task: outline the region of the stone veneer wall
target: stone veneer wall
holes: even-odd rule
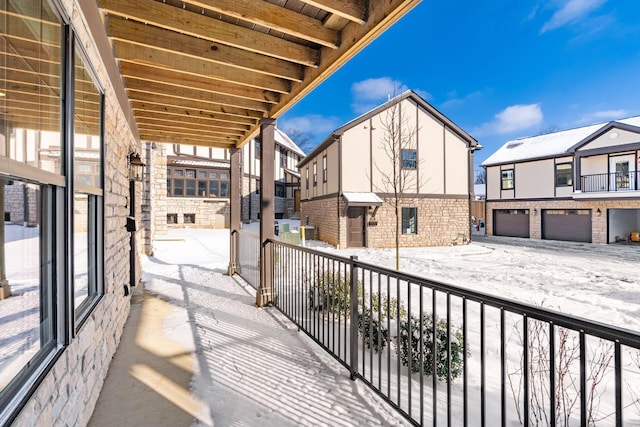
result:
[[[513,201],[503,202],[487,201],[486,207],[487,211],[487,218],[485,224],[487,235],[493,235],[493,209],[530,209],[530,238],[535,239],[542,239],[542,210],[549,209],[591,209],[593,214],[598,208],[602,211],[599,216],[592,214],[592,243],[608,243],[607,228],[608,209],[640,209],[640,200],[610,199],[608,200],[555,200],[533,201]],[[536,215],[531,214],[535,208],[539,213]]]
[[[9,185],[5,185],[5,201],[4,212],[9,214],[11,224],[25,225],[32,227],[37,226],[39,222],[38,214],[39,192],[36,190],[37,186],[30,184],[26,184],[16,181]],[[25,221],[24,212],[25,186],[26,188],[26,194],[28,201],[28,217]]]
[[[132,150],[138,150],[131,130],[114,92],[106,71],[77,4],[77,0],[62,0],[62,5],[71,20],[79,43],[83,45],[105,91],[105,157],[104,161],[105,177],[104,200],[104,266],[105,294],[70,343],[56,360],[13,423],[14,427],[33,426],[36,422],[43,425],[57,425],[86,426],[92,414],[109,366],[118,345],[130,308],[130,299],[124,295],[123,286],[129,282],[129,234],[125,228],[128,211],[127,204],[129,191],[127,157]],[[137,269],[139,275],[140,266],[139,262]]]
[[[469,202],[467,198],[449,198],[422,197],[418,198],[405,198],[401,201],[402,207],[416,207],[418,212],[418,234],[400,234],[400,247],[442,246],[467,243],[469,236],[469,222],[470,218],[469,207]],[[370,225],[367,229],[367,243],[370,248],[386,248],[395,247],[395,218],[394,209],[389,199],[383,199],[383,205],[379,207],[374,218],[369,217],[369,221],[377,221],[377,225]],[[346,229],[346,217],[341,217],[341,221],[344,221]],[[400,209],[399,216],[400,226],[402,217]]]
[[[184,197],[180,198],[172,197],[166,197],[167,214],[164,215],[167,222],[166,215],[171,214],[177,214],[178,224],[167,224],[167,228],[183,228],[187,227],[196,228],[227,228],[229,225],[230,214],[229,199],[216,199],[190,198]],[[184,214],[195,214],[195,223],[184,223]]]
[[[308,225],[316,227],[315,234],[316,240],[321,240],[333,245],[339,246],[340,240],[340,231],[338,221],[338,213],[339,205],[336,195],[331,197],[313,200],[301,200],[300,221],[301,226],[305,226],[307,217],[309,218]]]

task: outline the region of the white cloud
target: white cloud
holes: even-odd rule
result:
[[[614,120],[625,118],[629,115],[628,111],[624,109],[618,109],[616,110],[606,110],[589,113],[583,116],[579,121],[579,123],[597,123],[595,122]]]
[[[480,136],[492,134],[509,134],[514,132],[521,131],[540,125],[543,121],[543,114],[539,103],[522,105],[523,104],[509,106],[495,115],[494,120],[485,123],[475,129],[471,133],[475,136]]]
[[[541,33],[557,29],[566,25],[578,22],[603,5],[608,0],[568,0],[561,8],[554,13],[550,20],[545,23],[540,32]]]
[[[457,97],[457,92],[453,91],[455,92],[450,92],[450,99],[444,102],[439,106],[442,108],[449,108],[456,107],[460,106],[481,96],[483,92],[479,91],[473,92],[461,97]]]
[[[289,129],[295,129],[305,133],[311,133],[311,134],[323,136],[336,129],[340,124],[340,120],[336,117],[329,117],[311,114],[303,116],[293,117],[285,120],[279,121],[278,126],[286,132]]]
[[[409,88],[401,82],[388,77],[382,77],[380,78],[372,78],[353,83],[351,88],[353,97],[352,106],[353,110],[358,114],[364,113],[376,107],[395,95],[401,94]]]

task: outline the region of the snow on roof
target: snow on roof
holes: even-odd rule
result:
[[[306,155],[293,140],[290,139],[284,132],[277,128],[275,128],[274,137],[276,142],[281,145],[285,147],[299,155],[306,158]]]
[[[568,150],[575,145],[612,122],[604,122],[578,128],[570,129],[552,133],[507,141],[506,143],[483,162],[481,166],[486,166],[507,163],[522,160],[568,154]],[[636,126],[640,126],[640,116],[633,117],[615,121],[621,123]]]
[[[357,204],[365,204],[371,206],[378,205],[382,205],[382,200],[375,193],[369,192],[343,192],[343,197],[346,199],[347,203],[352,205]]]

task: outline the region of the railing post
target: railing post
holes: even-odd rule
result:
[[[259,307],[263,307],[273,302],[273,276],[274,268],[273,245],[270,239],[263,242],[261,246],[261,256],[259,261],[260,269],[260,282],[256,294],[256,305]]]
[[[349,365],[350,369],[350,376],[351,380],[355,380],[357,371],[358,353],[358,294],[357,271],[356,261],[358,260],[358,256],[350,256],[350,316],[351,320],[350,325],[350,361]]]
[[[230,234],[230,258],[228,268],[228,275],[233,276],[237,272],[238,252],[238,238],[239,238],[237,230],[232,230]]]

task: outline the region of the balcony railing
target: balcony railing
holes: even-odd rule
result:
[[[257,289],[259,286],[260,271],[259,273],[260,245],[260,241],[258,236],[252,233],[241,231],[234,231],[231,237],[235,241],[236,257],[236,271],[248,284]]]
[[[569,316],[553,311],[417,277],[377,266],[284,243],[269,240],[265,247],[274,261],[265,273],[273,279],[273,303],[293,322],[350,371],[352,379],[358,378],[386,400],[414,425],[583,425],[630,425],[640,420],[640,334]]]
[[[618,172],[599,174],[587,175],[581,176],[581,188],[582,192],[612,192],[621,191],[640,190],[640,175],[637,171],[625,172],[627,173]]]

